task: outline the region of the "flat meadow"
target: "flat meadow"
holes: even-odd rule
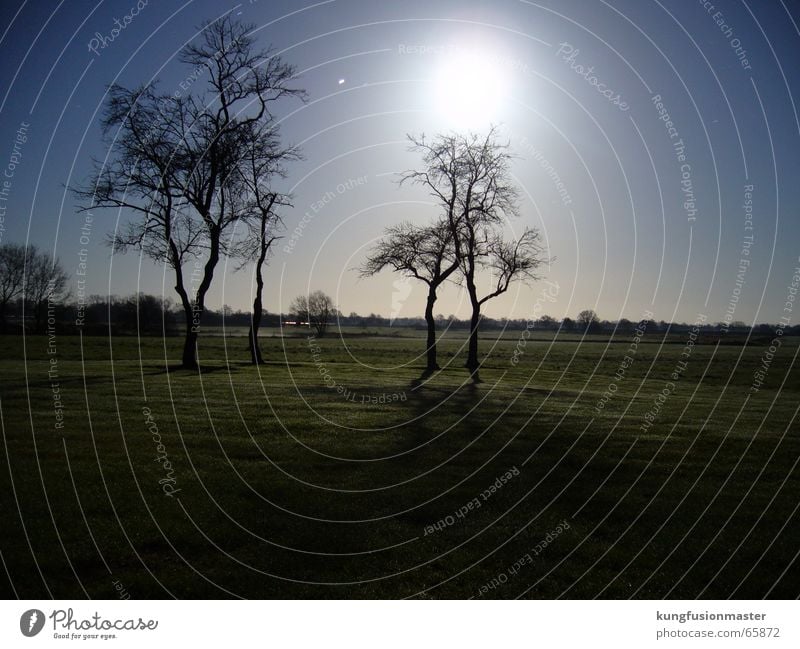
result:
[[[0,363],[0,401],[4,459],[1,474],[3,594],[31,599],[92,597],[279,598],[727,598],[796,597],[798,593],[798,458],[798,338],[785,337],[757,391],[752,389],[769,340],[700,337],[686,357],[686,334],[646,334],[628,363],[631,333],[584,336],[536,332],[521,344],[519,331],[482,333],[480,382],[474,382],[463,367],[465,332],[446,333],[439,345],[441,372],[422,378],[424,338],[415,330],[351,329],[311,340],[301,332],[264,331],[262,367],[247,364],[246,338],[236,331],[214,331],[200,341],[201,372],[177,369],[182,338],[3,336]]]

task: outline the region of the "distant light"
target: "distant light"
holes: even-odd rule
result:
[[[341,85],[343,85],[345,83],[345,79],[343,78],[342,78],[338,80],[338,84]]]
[[[496,120],[507,100],[508,92],[508,85],[507,65],[496,55],[491,52],[476,49],[456,51],[446,57],[441,63],[433,79],[433,91],[435,104],[442,115],[456,128],[477,128]]]

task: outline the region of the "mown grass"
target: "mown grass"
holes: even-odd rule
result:
[[[800,593],[798,564],[798,380],[796,339],[785,338],[758,393],[749,391],[765,345],[696,344],[686,368],[648,430],[640,426],[681,359],[686,336],[647,336],[621,381],[614,380],[631,338],[534,336],[511,363],[519,332],[483,336],[481,383],[473,383],[463,367],[462,334],[447,336],[440,349],[442,372],[422,382],[420,336],[373,334],[323,338],[315,364],[305,336],[264,338],[265,366],[249,367],[243,338],[218,336],[201,341],[202,373],[175,369],[181,339],[57,337],[53,356],[44,337],[4,337],[0,380],[5,461],[1,473],[3,594],[29,598],[116,597],[115,579],[134,597],[611,597],[796,597]],[[156,423],[177,493],[167,497],[159,480],[168,479],[145,413]],[[56,428],[52,381],[58,381],[65,425]],[[520,473],[483,500],[480,495],[514,466]],[[612,382],[619,388],[601,411],[594,407]],[[425,529],[450,515],[454,523],[427,535]],[[461,518],[454,513],[478,497],[480,504]],[[551,533],[565,519],[570,528],[555,536]],[[532,561],[509,571],[527,553]],[[55,357],[58,379],[47,375]]]

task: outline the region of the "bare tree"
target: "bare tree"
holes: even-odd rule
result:
[[[47,318],[48,302],[63,301],[67,295],[68,275],[62,266],[59,259],[40,251],[34,246],[29,246],[27,255],[25,285],[23,297],[25,301],[29,306],[34,318],[34,332],[43,333],[43,324]]]
[[[248,149],[244,164],[239,168],[239,180],[248,197],[247,220],[248,235],[239,244],[235,253],[244,260],[244,265],[251,261],[254,266],[255,288],[252,314],[248,340],[252,364],[262,364],[263,359],[258,339],[258,334],[263,314],[263,290],[264,286],[263,267],[275,241],[280,238],[277,233],[283,228],[283,222],[277,210],[282,207],[291,207],[291,197],[275,190],[272,184],[275,179],[286,177],[285,162],[300,159],[299,150],[293,147],[283,148],[280,144],[277,127],[273,127],[250,138],[252,144]]]
[[[557,321],[551,315],[544,314],[537,319],[537,325],[542,329],[553,329],[557,327]]]
[[[600,321],[597,314],[594,310],[588,309],[580,312],[577,317],[577,323],[584,332],[596,329]]]
[[[85,203],[84,211],[95,207],[127,210],[132,218],[113,236],[109,237],[109,244],[118,251],[138,250],[153,260],[167,265],[174,273],[174,289],[178,293],[184,315],[186,328],[182,361],[185,367],[196,366],[196,352],[192,332],[194,315],[190,283],[185,279],[184,268],[198,258],[203,249],[203,225],[194,217],[181,193],[180,180],[181,149],[189,117],[185,99],[169,95],[159,95],[153,87],[130,90],[114,85],[110,90],[102,124],[104,137],[113,150],[108,163],[95,162],[95,169],[85,186],[74,189],[74,193]],[[196,275],[190,270],[192,279]]]
[[[186,330],[182,360],[184,368],[197,366],[197,342],[206,300],[219,259],[227,251],[228,233],[247,213],[234,198],[236,183],[232,181],[252,144],[251,135],[263,131],[275,120],[269,106],[283,97],[304,97],[304,92],[290,85],[296,71],[270,50],[257,49],[251,34],[253,28],[226,17],[204,26],[199,43],[187,45],[180,59],[195,70],[204,70],[208,82],[204,90],[195,95],[176,97],[172,94],[159,95],[153,87],[130,90],[113,86],[102,126],[113,148],[110,164],[97,166],[87,185],[75,192],[89,204],[84,209],[96,207],[129,209],[136,217],[112,243],[117,250],[138,249],[157,261],[167,263],[175,272],[175,287],[184,310]],[[195,263],[188,284],[183,271],[189,262]]]
[[[17,244],[7,243],[0,245],[0,328],[3,334],[7,332],[7,318],[8,306],[22,293],[24,279],[26,256],[26,247]]]
[[[498,142],[496,129],[492,127],[486,135],[439,135],[430,142],[423,137],[410,137],[411,149],[422,153],[424,169],[405,172],[403,180],[423,185],[440,204],[452,234],[455,255],[459,262],[472,309],[466,366],[477,378],[478,361],[478,332],[481,316],[481,307],[489,300],[506,292],[514,280],[536,279],[534,272],[544,261],[537,230],[527,228],[516,241],[505,241],[501,231],[509,218],[517,215],[518,193],[511,179],[509,145]],[[485,269],[495,274],[491,291],[482,297],[478,291],[478,274]]]
[[[332,298],[322,291],[318,290],[306,295],[300,295],[293,300],[290,306],[290,312],[296,315],[297,320],[306,322],[314,329],[318,337],[323,337],[325,334],[332,318],[336,315],[337,311],[334,305]]]
[[[433,310],[436,302],[438,288],[459,268],[459,262],[455,254],[453,238],[449,225],[445,220],[430,226],[417,226],[410,223],[404,223],[386,229],[385,236],[376,243],[360,270],[362,277],[373,276],[387,267],[394,271],[423,282],[428,286],[428,291],[425,312],[427,330],[426,351],[426,374],[438,370],[436,343],[436,324]]]

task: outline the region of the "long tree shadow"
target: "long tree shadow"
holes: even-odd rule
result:
[[[412,380],[408,386],[413,390],[425,386],[429,381],[446,370],[439,369],[433,370],[426,368],[421,371],[420,376]],[[479,369],[476,369],[469,372],[472,386],[483,382],[479,374]]]
[[[468,381],[458,385],[437,385],[433,376],[424,371],[422,376],[410,382],[410,393],[405,412],[408,423],[404,427],[404,445],[408,448],[414,448],[446,436],[457,430],[462,433],[467,430],[467,437],[472,437],[471,423],[477,421],[476,413],[484,396],[476,383]]]
[[[220,361],[219,364],[200,364],[196,367],[189,367],[179,364],[169,364],[165,366],[151,366],[153,371],[144,374],[152,376],[168,374],[181,375],[187,376],[213,374],[223,371],[228,373],[232,372],[236,372],[248,367],[254,367],[251,363],[244,361],[233,363]]]
[[[408,488],[413,494],[410,499],[417,507],[408,510],[401,518],[405,523],[416,526],[428,524],[457,509],[485,488],[486,476],[503,474],[509,467],[509,452],[505,448],[508,441],[507,427],[501,418],[506,403],[493,390],[494,384],[482,385],[475,382],[459,368],[442,379],[458,376],[462,382],[454,385],[432,379],[411,382],[414,388],[406,405],[408,422],[397,442],[398,454],[391,466],[393,474],[408,480]]]

